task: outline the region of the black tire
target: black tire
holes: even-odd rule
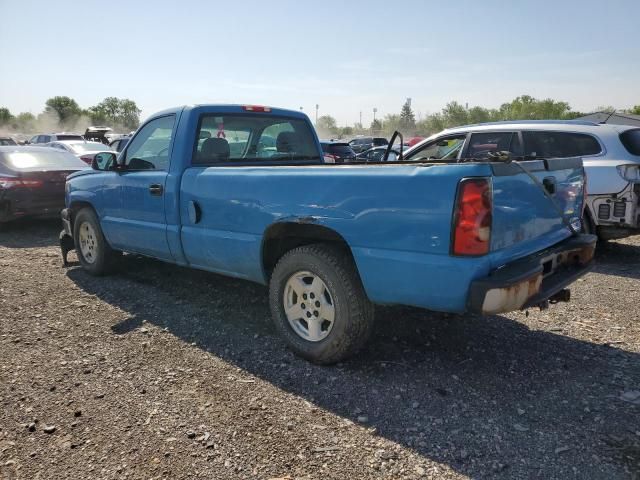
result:
[[[374,307],[367,297],[350,255],[342,249],[324,244],[316,244],[296,248],[285,254],[278,262],[272,274],[270,282],[270,304],[273,320],[279,332],[284,338],[289,347],[298,355],[314,363],[321,364],[333,364],[355,354],[366,342],[371,334],[374,318]],[[285,313],[285,287],[290,278],[301,271],[309,272],[321,279],[330,293],[335,313],[333,324],[326,337],[319,341],[307,341],[293,329]]]
[[[105,239],[95,212],[90,208],[82,208],[75,216],[73,225],[74,229],[73,235],[75,248],[79,262],[85,271],[94,276],[101,276],[110,273],[115,267],[119,251],[115,251],[110,247]],[[83,255],[80,237],[80,231],[86,225],[90,226],[95,234],[93,237],[92,248],[93,259],[88,259]]]

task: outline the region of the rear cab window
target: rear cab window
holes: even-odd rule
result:
[[[206,114],[201,116],[192,158],[192,165],[251,164],[278,164],[321,163],[322,159],[319,154],[315,138],[310,126],[307,122],[301,119],[287,118],[276,115],[262,114]]]

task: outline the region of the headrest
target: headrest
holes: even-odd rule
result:
[[[200,153],[199,158],[200,163],[207,163],[213,161],[225,161],[229,159],[230,153],[229,145],[226,139],[222,138],[208,138],[203,142]]]
[[[278,136],[276,142],[276,148],[279,153],[289,153],[296,152],[298,148],[298,138],[295,132],[281,132]]]

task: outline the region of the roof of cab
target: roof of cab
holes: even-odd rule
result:
[[[275,107],[251,104],[192,104],[166,109],[155,113],[149,117],[149,119],[170,114],[176,114],[184,110],[214,111],[221,113],[254,113],[243,109],[246,107],[254,107],[258,106],[262,107],[269,108],[270,112],[263,112],[266,114],[272,114],[304,119],[308,118],[305,113],[297,110],[292,110]],[[255,112],[260,114],[264,113],[262,112]]]

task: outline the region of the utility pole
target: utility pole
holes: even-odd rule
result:
[[[316,126],[317,126],[318,118],[319,104],[316,104],[316,108],[315,121]]]
[[[359,114],[359,121],[361,128],[362,126],[362,111],[360,111]]]
[[[376,118],[377,109],[375,106],[373,109],[373,122],[375,122]]]

